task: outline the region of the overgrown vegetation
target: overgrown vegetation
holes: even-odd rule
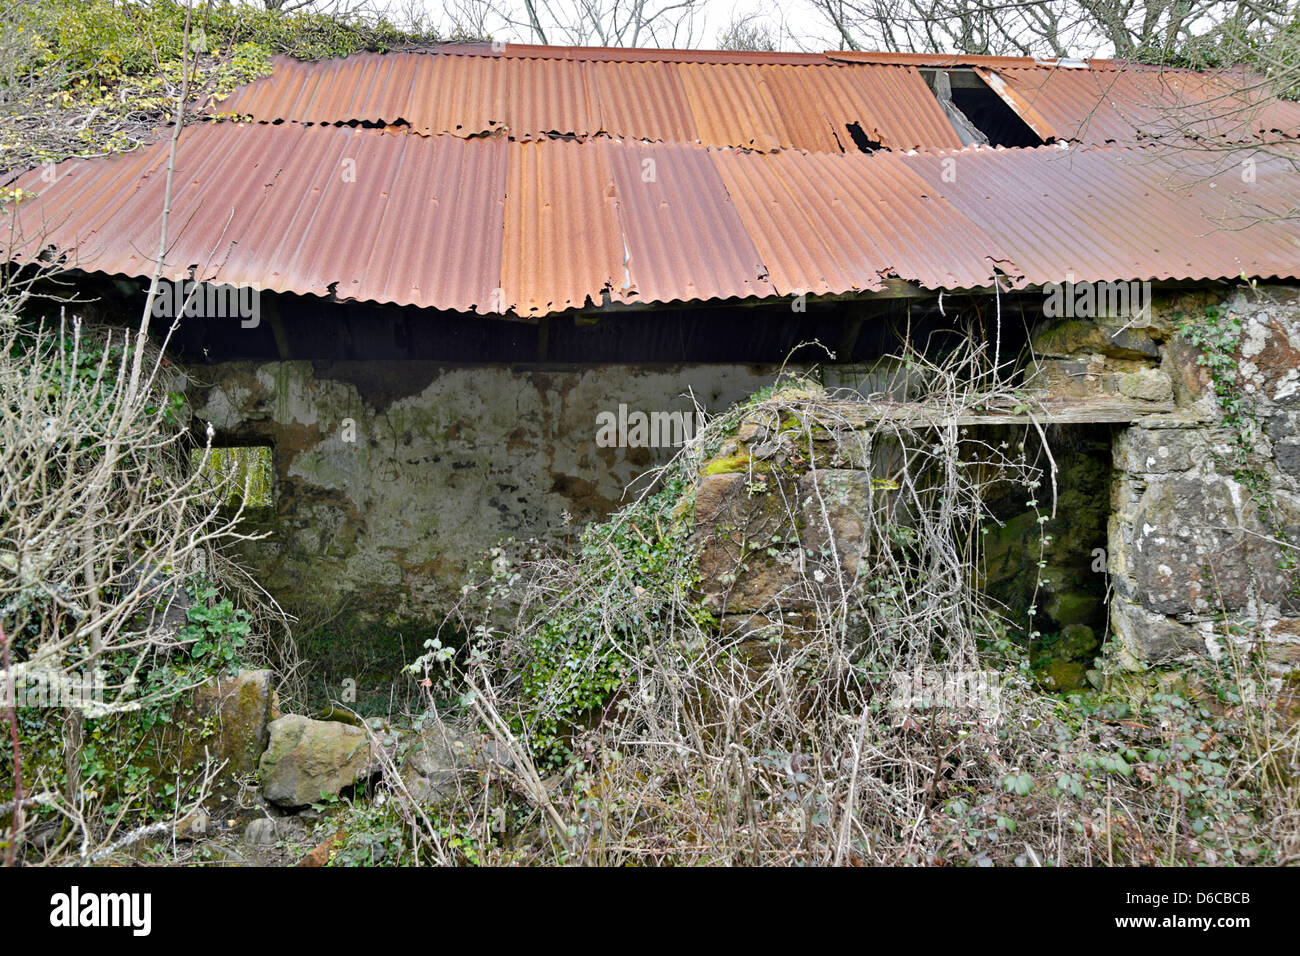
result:
[[[1034,682],[1025,638],[974,585],[986,491],[996,482],[1016,482],[1050,514],[1051,475],[1027,463],[1018,448],[988,447],[948,423],[970,408],[1027,407],[1024,396],[998,385],[974,356],[926,369],[932,410],[925,420],[873,420],[802,383],[757,398],[708,424],[662,476],[661,490],[585,532],[574,555],[496,553],[488,581],[469,591],[454,625],[472,635],[463,651],[433,640],[420,664],[428,692],[425,720],[463,726],[493,743],[497,757],[463,768],[455,796],[430,803],[412,796],[409,777],[395,764],[384,775],[390,798],[348,818],[335,863],[800,864],[1038,865],[1276,863],[1300,859],[1296,777],[1300,732],[1258,692],[1269,678],[1261,660],[1236,658],[1170,673],[1133,674],[1106,660],[1099,688],[1066,695],[1045,694]],[[834,502],[794,503],[783,470],[856,460],[864,449],[890,450],[866,515],[864,559],[855,566],[833,547],[803,554],[806,605],[788,592],[761,634],[733,631],[699,593],[700,540],[692,492],[713,463],[724,460],[760,513],[805,536],[809,525],[835,520]],[[790,554],[787,537],[739,524],[743,574]],[[763,436],[785,435],[790,456],[759,459],[733,449],[738,431],[757,421],[769,423]]]
[[[435,624],[410,620],[403,625],[381,624],[353,613],[349,606],[334,609],[310,608],[296,609],[295,646],[303,667],[295,677],[299,701],[311,715],[334,714],[352,721],[351,712],[364,719],[404,712],[418,705],[419,694],[413,678],[404,669],[421,654],[425,641],[435,638],[440,631]]]
[[[307,59],[432,45],[441,39],[430,32],[403,30],[384,18],[330,15],[304,10],[284,13],[226,0],[192,6],[177,0],[0,0],[0,170],[16,170],[66,158],[125,151],[151,139],[172,117],[185,73],[190,73],[188,110],[193,113],[241,85],[270,72],[270,57],[276,53]],[[190,23],[190,50],[185,49],[187,15]]]

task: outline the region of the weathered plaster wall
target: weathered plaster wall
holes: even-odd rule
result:
[[[706,408],[717,412],[774,380],[774,368],[733,365],[630,368],[604,366],[573,370],[513,370],[503,366],[450,367],[424,362],[233,362],[194,370],[191,397],[196,418],[212,424],[223,442],[270,443],[275,451],[277,513],[266,540],[247,546],[246,553],[265,587],[294,606],[314,605],[328,611],[346,598],[351,612],[394,620],[439,613],[448,607],[469,568],[502,538],[564,537],[567,514],[576,526],[612,510],[623,500],[624,488],[650,467],[671,457],[672,449],[596,446],[598,412],[691,410],[690,392]]]

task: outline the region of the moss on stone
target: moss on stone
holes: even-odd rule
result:
[[[1037,669],[1040,681],[1047,689],[1057,691],[1068,691],[1082,689],[1087,686],[1086,668],[1083,664],[1076,661],[1060,660],[1052,660],[1045,666]]]
[[[769,470],[769,466],[765,462],[754,461],[747,450],[742,450],[730,455],[715,459],[705,464],[701,471],[702,476],[709,476],[718,474],[742,472],[760,472]]]

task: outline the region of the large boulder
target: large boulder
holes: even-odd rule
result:
[[[369,776],[373,770],[368,733],[365,729],[339,722],[315,720],[298,715],[287,715],[270,724],[270,742],[260,761],[262,793],[267,800],[284,807],[304,806],[333,795]]]

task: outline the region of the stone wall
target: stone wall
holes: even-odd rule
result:
[[[1149,375],[1168,382],[1176,410],[1135,422],[1116,434],[1109,539],[1109,570],[1112,584],[1111,627],[1122,654],[1131,663],[1170,661],[1186,655],[1219,656],[1229,651],[1226,641],[1244,645],[1263,640],[1266,655],[1279,669],[1300,666],[1300,602],[1296,601],[1297,573],[1288,567],[1290,550],[1279,539],[1300,543],[1300,289],[1271,286],[1219,295],[1206,293],[1161,299],[1138,333],[1159,344]],[[1238,422],[1224,426],[1224,412],[1200,350],[1174,331],[1181,317],[1202,324],[1210,307],[1218,308],[1221,322],[1240,320],[1240,336],[1221,380],[1230,383],[1225,395],[1243,399]]]
[[[194,413],[228,443],[268,443],[274,447],[277,504],[270,537],[247,551],[264,585],[291,604],[331,607],[349,598],[355,611],[392,620],[438,615],[453,600],[467,570],[503,538],[567,537],[581,524],[616,509],[636,477],[672,455],[672,448],[602,447],[596,439],[599,412],[690,410],[688,392],[715,413],[773,381],[775,368],[736,365],[549,368],[457,367],[421,362],[241,362],[195,369],[191,393]],[[1062,486],[1064,508],[1060,555],[1051,554],[1044,606],[1060,625],[1105,629],[1107,613],[1058,599],[1055,577],[1079,593],[1094,529],[1106,553],[1093,571],[1109,586],[1109,629],[1122,658],[1132,665],[1227,652],[1225,641],[1263,641],[1277,667],[1300,666],[1300,602],[1281,536],[1300,542],[1300,291],[1287,287],[1230,290],[1163,294],[1146,313],[1042,321],[1034,331],[1036,385],[1054,399],[1097,410],[1087,444],[1112,443],[1113,472],[1091,450],[1074,466],[1063,456],[1063,482],[1077,469],[1109,487],[1110,502]],[[777,562],[765,577],[735,580],[720,524],[762,524],[771,517],[748,512],[750,469],[728,468],[724,452],[700,488],[697,518],[705,525],[704,589],[728,627],[785,626],[813,601],[806,561],[792,577]],[[1243,403],[1239,423],[1228,428],[1202,353],[1176,331],[1184,316],[1196,321],[1213,305],[1242,325],[1227,373]],[[872,493],[867,462],[828,461],[819,464],[827,489],[795,482],[794,495],[831,495],[838,532],[852,538],[857,497]],[[786,454],[752,422],[732,457]],[[771,544],[790,572],[800,553],[828,554],[829,542],[782,540]],[[853,369],[827,369],[828,384],[862,384]],[[839,542],[839,560],[853,563],[854,545]]]
[[[987,537],[981,579],[1016,617],[1017,573],[1038,606],[1033,627],[1060,641],[1060,659],[1035,646],[1035,667],[1059,687],[1080,686],[1106,629],[1121,662],[1133,668],[1225,653],[1257,644],[1278,671],[1300,667],[1300,580],[1285,542],[1300,542],[1300,289],[1283,287],[1159,295],[1146,313],[1043,321],[1034,332],[1036,385],[1059,412],[1073,402],[1067,425],[1046,430],[1058,466],[1057,513],[1044,527],[1052,542],[1039,555],[1036,511],[998,515],[1003,525]],[[706,468],[696,495],[703,596],[730,635],[740,633],[753,653],[799,631],[802,617],[821,599],[816,582],[842,568],[852,574],[872,545],[860,517],[884,473],[869,461],[816,460],[817,448],[803,449],[772,423],[749,422]],[[1178,332],[1182,322],[1203,323],[1212,307],[1222,328],[1235,323],[1221,378],[1224,397],[1243,399],[1228,425],[1202,350]],[[827,506],[825,522],[802,522],[799,515],[812,503]],[[1111,454],[1099,460],[1094,452],[1108,438]]]
[[[961,478],[947,471],[946,458],[929,455],[935,434],[923,425],[912,439],[903,439],[862,405],[822,391],[804,398],[786,391],[777,402],[750,410],[702,468],[695,492],[693,546],[697,549],[701,603],[718,618],[723,636],[738,641],[743,654],[756,664],[803,647],[810,628],[826,626],[843,613],[849,641],[893,630],[898,640],[928,640],[945,628],[937,620],[964,607],[965,594],[980,588],[1019,638],[1038,630],[1043,637],[1028,644],[1035,669],[1057,689],[1082,688],[1106,629],[1105,563],[1098,567],[1096,553],[1105,549],[1111,478],[1109,425],[1046,429],[1061,486],[1056,508],[1026,509],[1026,498],[1037,496],[1019,481],[1017,443],[1026,445],[1026,465],[1045,467],[1046,454],[1029,449],[1033,426],[968,425],[947,435]],[[926,575],[945,598],[922,611],[920,591],[901,597],[897,588]],[[977,493],[988,517],[973,540],[969,522]],[[919,540],[941,549],[946,558],[933,561],[915,552]],[[917,622],[900,623],[913,609],[935,629],[921,638]],[[988,449],[1000,446],[1010,451],[1001,468],[988,464]],[[893,608],[870,623],[882,607]]]

